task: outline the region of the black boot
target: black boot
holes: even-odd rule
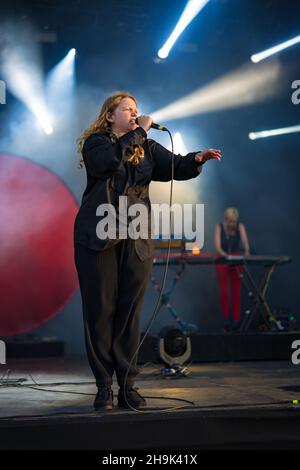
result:
[[[137,388],[130,387],[126,387],[126,400],[125,397],[124,388],[120,387],[118,394],[118,406],[124,408],[130,409],[130,406],[137,409],[146,406],[146,400],[137,392]]]
[[[96,411],[101,410],[111,410],[113,407],[113,393],[110,387],[99,387],[98,390],[94,403],[94,408]]]

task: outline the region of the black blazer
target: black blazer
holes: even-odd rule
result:
[[[136,253],[142,261],[153,254],[153,241],[150,230],[151,205],[149,197],[149,185],[151,181],[171,181],[171,171],[172,153],[155,141],[147,138],[147,134],[142,127],[138,127],[119,138],[112,139],[108,134],[93,134],[85,142],[83,148],[83,158],[85,165],[87,177],[87,186],[83,194],[80,208],[75,220],[74,231],[74,242],[82,244],[94,250],[104,250],[117,243],[120,239],[99,239],[96,233],[96,227],[101,217],[96,215],[97,206],[104,203],[113,205],[117,209],[120,195],[127,196],[128,207],[137,202],[146,205],[149,216],[149,239],[138,238],[135,242]],[[198,176],[202,168],[201,163],[195,161],[194,157],[197,152],[192,152],[185,156],[175,155],[174,162],[174,180],[187,180]],[[136,165],[127,162],[128,158],[125,154],[125,150],[137,144],[142,145],[145,153],[143,161]]]

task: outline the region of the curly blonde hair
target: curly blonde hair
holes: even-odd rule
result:
[[[82,154],[82,149],[87,138],[93,134],[100,133],[107,134],[112,142],[116,142],[117,138],[113,132],[111,126],[111,124],[106,118],[107,113],[113,113],[117,107],[124,98],[131,98],[135,103],[137,107],[138,105],[136,98],[126,91],[116,91],[105,100],[102,106],[99,114],[95,121],[91,123],[89,127],[85,130],[77,140],[78,148],[78,152],[80,156],[78,164],[79,169],[84,167],[84,162]],[[126,152],[129,162],[133,164],[138,164],[144,157],[144,149],[138,144],[127,149]]]

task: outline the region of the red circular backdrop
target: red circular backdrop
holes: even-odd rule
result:
[[[58,312],[78,287],[77,275],[74,263],[73,238],[73,226],[78,206],[71,192],[59,178],[46,168],[28,159],[8,154],[0,154],[0,297],[0,336],[9,336],[28,331],[46,322]]]

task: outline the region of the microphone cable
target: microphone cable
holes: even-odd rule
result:
[[[127,399],[126,388],[129,372],[134,361],[138,354],[140,349],[146,338],[158,314],[158,311],[164,291],[167,277],[169,263],[171,242],[171,211],[170,209],[169,221],[170,235],[167,247],[166,265],[164,270],[163,279],[160,291],[160,294],[155,306],[153,313],[147,326],[143,337],[140,341],[137,348],[132,357],[126,372],[123,387],[123,392],[126,403],[128,407],[134,411],[144,413],[148,410],[143,410],[135,408],[129,403]],[[171,151],[172,155],[171,162],[171,182],[169,204],[171,210],[173,195],[174,169],[174,147],[172,135],[170,131],[164,126],[159,126],[159,130],[163,130],[168,132],[171,142]],[[160,412],[171,411],[181,408],[188,406],[187,405],[183,405],[181,406],[173,407],[161,409],[156,409]],[[151,152],[149,147],[149,151],[151,155]],[[189,402],[192,403],[194,406],[194,402]]]

